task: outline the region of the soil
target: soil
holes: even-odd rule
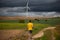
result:
[[[23,32],[23,30],[0,30],[0,40],[7,40],[8,38],[16,36],[18,34]]]
[[[35,38],[39,38],[43,36],[44,36],[44,31],[54,29],[57,27],[47,27],[49,28],[45,28],[40,31],[36,34],[31,37],[35,39]]]
[[[27,32],[23,30],[0,30],[0,40],[27,40],[27,37],[28,39],[30,34]],[[45,28],[40,31],[36,34],[32,36],[33,39],[42,37],[43,35],[44,37],[44,31],[48,30],[51,29],[49,30],[56,28],[54,27],[47,27],[49,28]]]

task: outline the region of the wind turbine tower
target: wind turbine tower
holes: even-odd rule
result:
[[[29,6],[29,0],[26,0],[27,4],[26,5],[26,17],[28,17],[28,12],[29,8],[28,4]]]

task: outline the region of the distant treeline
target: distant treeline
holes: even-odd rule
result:
[[[45,19],[47,18],[43,19],[36,19],[32,20],[33,23],[37,23],[46,24],[52,24],[50,25],[60,24],[60,17],[56,17],[58,18],[51,18]],[[30,20],[25,19],[27,20],[22,20],[18,19],[20,20],[0,20],[0,23],[26,23]]]

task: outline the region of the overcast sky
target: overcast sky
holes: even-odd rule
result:
[[[40,16],[42,15],[49,16],[57,16],[55,15],[59,16],[60,14],[60,0],[29,0],[28,5],[29,3],[29,15],[28,16],[32,15],[33,17],[33,15],[37,16],[41,15]],[[22,15],[26,15],[26,6],[27,0],[0,0],[0,16],[15,16],[17,15],[21,16]]]

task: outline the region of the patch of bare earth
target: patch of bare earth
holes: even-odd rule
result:
[[[57,27],[47,27],[49,28],[45,28],[40,31],[36,34],[31,37],[35,39],[37,38],[41,38],[40,37],[44,36],[44,31],[49,30],[55,29]]]
[[[24,30],[0,30],[0,40],[29,40],[29,39],[30,35],[29,37],[30,34]],[[34,39],[44,36],[44,31],[48,30],[51,29],[49,30],[56,28],[54,27],[47,27],[49,28],[45,28],[40,31],[35,35],[32,36],[33,40]]]
[[[0,40],[9,40],[9,38],[14,37],[19,34],[23,32],[23,30],[0,30]]]

